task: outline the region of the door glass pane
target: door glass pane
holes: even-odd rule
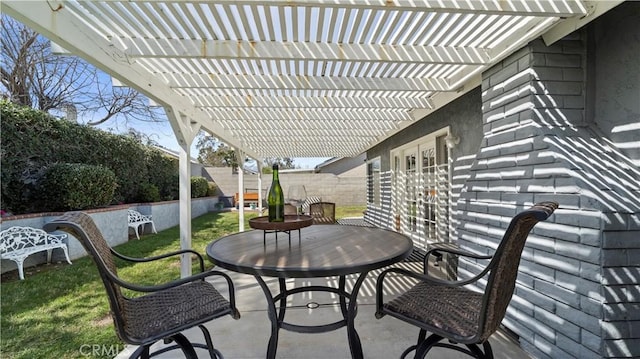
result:
[[[416,168],[416,154],[413,152],[405,154],[405,187],[406,191],[405,196],[405,231],[410,233],[417,232],[417,188],[418,182],[416,176],[417,173]]]
[[[450,187],[448,150],[444,139],[446,135],[427,137],[416,146],[392,152],[392,161],[391,165],[393,170],[392,195],[392,206],[395,217],[395,229],[409,236],[413,241],[416,248],[426,249],[428,243],[449,240],[450,193]]]
[[[429,242],[435,241],[437,237],[436,232],[437,195],[436,164],[435,148],[432,143],[427,145],[423,146],[421,153],[422,170],[423,178],[423,187],[422,191],[423,201],[423,213],[425,236]]]

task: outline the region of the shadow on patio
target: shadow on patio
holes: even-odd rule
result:
[[[256,359],[265,357],[270,333],[270,323],[266,312],[267,304],[263,293],[253,276],[222,270],[231,276],[236,286],[237,305],[243,317],[237,321],[227,316],[208,323],[216,348],[221,351],[225,359]],[[360,290],[358,298],[358,315],[356,319],[356,328],[361,339],[365,358],[378,359],[398,358],[403,351],[415,342],[418,332],[416,328],[391,317],[385,317],[379,320],[375,319],[375,280],[380,270],[370,272]],[[332,332],[317,334],[302,334],[281,330],[279,336],[277,358],[313,359],[328,358],[335,359],[350,358],[346,327]],[[340,319],[340,311],[336,296],[330,293],[309,292],[293,295],[289,300],[286,316],[286,322],[298,324],[324,324]],[[490,338],[496,358],[530,358],[520,347],[502,331],[499,331]],[[328,285],[337,286],[337,277],[306,279],[291,279],[287,281],[289,287],[304,285]],[[454,351],[435,347],[427,358],[470,358]],[[409,282],[394,281],[392,291],[384,295],[395,295],[408,286]],[[202,343],[202,333],[196,328],[186,332],[188,339]],[[421,264],[414,262],[403,262],[396,265],[421,272]],[[162,355],[158,358],[172,358],[181,357],[180,351],[173,351]],[[132,352],[133,347],[127,347],[116,359],[125,359]],[[278,286],[277,278],[266,278],[267,283],[274,291]],[[355,281],[355,276],[347,276],[348,289]],[[206,358],[207,354],[204,350],[198,349],[199,358]],[[318,307],[312,310],[307,307],[307,303],[318,303]],[[225,288],[221,283],[214,282],[217,288]]]

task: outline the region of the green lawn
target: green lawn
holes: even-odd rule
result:
[[[6,280],[1,283],[1,310],[0,357],[4,359],[22,358],[26,359],[73,358],[85,357],[92,347],[102,348],[103,356],[91,354],[92,358],[111,358],[116,351],[122,350],[123,345],[116,336],[110,316],[106,295],[96,269],[87,257],[73,260],[73,265],[57,264],[38,266],[37,270],[26,268],[26,280]],[[238,231],[238,216],[236,212],[208,213],[192,221],[192,248],[204,255],[206,246],[211,240]],[[137,283],[159,283],[179,278],[179,256],[172,259],[126,266],[120,261],[119,275],[126,280]],[[116,247],[117,251],[133,257],[145,257],[173,251],[179,249],[179,228],[175,227],[156,234],[151,234]],[[365,206],[336,207],[336,218],[361,216]],[[245,212],[245,222],[256,216],[256,212]]]

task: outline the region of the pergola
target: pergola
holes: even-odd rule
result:
[[[283,1],[227,0],[212,1],[194,0],[153,1],[148,0],[50,1],[2,1],[2,11],[44,35],[69,53],[82,57],[124,85],[137,89],[164,108],[181,147],[181,239],[183,247],[190,247],[189,151],[195,136],[202,129],[236,149],[238,154],[259,160],[266,157],[348,157],[357,155],[479,85],[482,72],[540,35],[549,45],[619,3],[575,0],[311,0]],[[191,270],[189,261],[183,261],[183,275]]]

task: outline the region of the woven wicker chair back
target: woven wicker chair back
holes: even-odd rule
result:
[[[506,313],[507,308],[514,292],[520,259],[527,237],[534,226],[540,221],[546,220],[558,206],[555,202],[542,202],[520,213],[513,218],[498,247],[490,264],[491,270],[487,283],[483,306],[485,312],[481,314],[481,324],[484,317],[484,322],[480,335],[480,341],[484,341],[497,330]]]
[[[314,224],[335,224],[335,203],[329,202],[317,202],[309,204],[309,213],[312,218]]]
[[[98,268],[99,273],[108,294],[112,313],[118,329],[124,324],[124,318],[120,316],[124,307],[124,299],[120,287],[109,278],[105,273],[110,272],[113,276],[117,276],[117,267],[114,260],[114,257],[107,242],[91,217],[85,213],[81,212],[67,212],[62,216],[44,226],[46,230],[49,226],[52,230],[59,229],[68,232],[76,237],[83,246]]]
[[[284,206],[284,214],[287,215],[296,215],[298,210],[294,205],[287,203]]]

